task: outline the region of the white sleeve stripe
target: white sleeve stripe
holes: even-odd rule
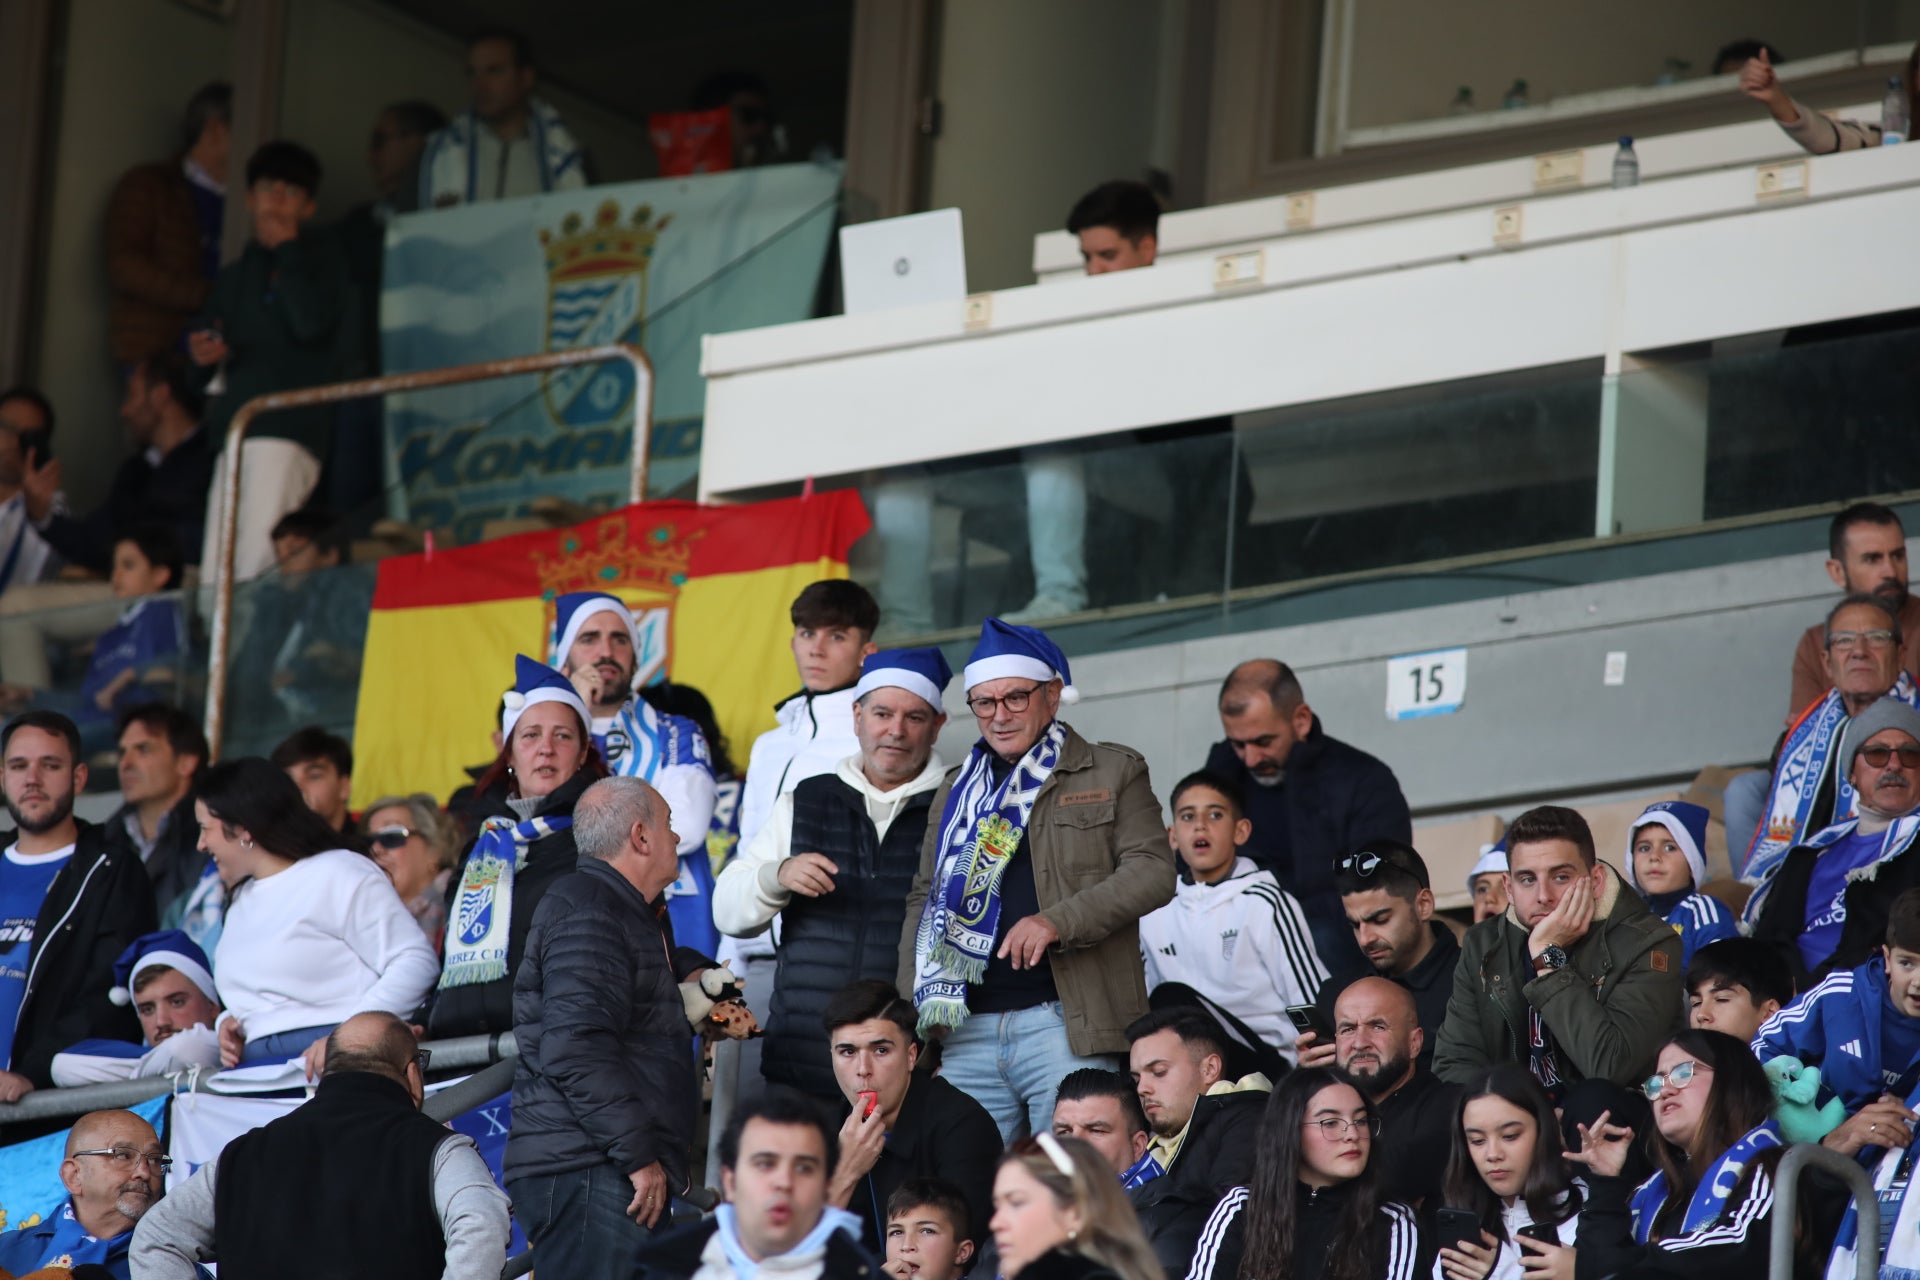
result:
[[[1663,1249],[1670,1251],[1682,1251],[1704,1247],[1735,1244],[1744,1241],[1750,1231],[1770,1210],[1773,1198],[1771,1184],[1763,1170],[1756,1172],[1747,1197],[1732,1217],[1689,1234],[1658,1242]]]
[[[1403,1207],[1394,1202],[1381,1207],[1390,1217],[1390,1250],[1385,1280],[1413,1280],[1413,1269],[1418,1256],[1417,1236],[1411,1216]]]
[[[1186,1280],[1212,1280],[1212,1274],[1226,1231],[1248,1197],[1250,1191],[1245,1187],[1236,1187],[1229,1192],[1215,1208],[1204,1227]]]
[[[1252,884],[1244,892],[1265,901],[1272,910],[1276,932],[1297,990],[1302,993],[1301,1003],[1312,1001],[1329,977],[1314,948],[1304,914],[1295,898],[1274,886]]]
[[[1756,1036],[1756,1044],[1777,1030],[1806,1021],[1824,997],[1851,991],[1853,974],[1849,971],[1843,971],[1832,975],[1802,995],[1790,1005],[1770,1017],[1762,1026]]]

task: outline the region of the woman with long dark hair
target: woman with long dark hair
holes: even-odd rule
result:
[[[1432,1268],[1431,1250],[1413,1211],[1402,1204],[1381,1202],[1372,1155],[1379,1126],[1374,1104],[1332,1069],[1321,1067],[1292,1070],[1273,1093],[1261,1121],[1252,1185],[1232,1189],[1216,1207],[1201,1234],[1188,1280],[1412,1280],[1426,1277]]]
[[[1771,1114],[1774,1100],[1767,1076],[1747,1044],[1721,1032],[1689,1029],[1672,1037],[1659,1052],[1656,1072],[1643,1085],[1661,1141],[1653,1146],[1657,1171],[1636,1189],[1619,1176],[1633,1133],[1601,1116],[1592,1127],[1581,1125],[1582,1151],[1565,1157],[1588,1166],[1591,1197],[1580,1219],[1580,1274],[1606,1277],[1620,1272],[1684,1274],[1690,1280],[1747,1280],[1768,1273],[1774,1171],[1787,1145]]]
[[[1584,1192],[1563,1158],[1560,1130],[1551,1098],[1528,1070],[1514,1064],[1499,1064],[1477,1073],[1465,1086],[1455,1113],[1449,1161],[1443,1184],[1442,1207],[1473,1212],[1480,1220],[1480,1238],[1439,1249],[1434,1272],[1435,1280],[1515,1280],[1559,1268],[1571,1269],[1572,1257],[1565,1247],[1575,1245]],[[1521,1236],[1527,1226],[1552,1235],[1558,1246]],[[1522,1265],[1527,1255],[1548,1260],[1530,1269]]]
[[[516,658],[516,686],[503,700],[502,742],[497,758],[475,785],[491,809],[454,875],[443,945],[444,962],[428,1023],[431,1038],[503,1032],[512,1028],[511,990],[535,907],[553,882],[574,869],[578,858],[571,830],[574,806],[585,789],[609,772],[590,739],[591,718],[584,701],[565,676],[522,655]]]
[[[195,808],[201,842],[229,893],[229,906],[212,962],[225,1009],[218,1028],[224,1065],[252,1065],[303,1056],[310,1079],[319,1075],[327,1034],[354,1013],[382,1010],[408,1017],[418,1007],[439,972],[434,953],[379,866],[364,855],[340,847],[340,834],[306,806],[298,787],[282,769],[254,756],[208,768],[197,790]]]
[[[1162,1280],[1165,1276],[1111,1167],[1087,1142],[1044,1133],[1017,1141],[1001,1158],[993,1189],[994,1212],[990,1224],[998,1254],[1000,1275],[1012,1280]]]

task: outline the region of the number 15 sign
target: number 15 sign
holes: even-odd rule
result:
[[[1467,683],[1467,650],[1463,647],[1390,658],[1387,665],[1386,715],[1389,720],[1399,721],[1456,712],[1463,704]]]

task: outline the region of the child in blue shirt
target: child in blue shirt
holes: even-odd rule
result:
[[[1682,966],[1689,964],[1697,948],[1720,939],[1740,936],[1734,916],[1722,902],[1697,890],[1707,881],[1704,851],[1709,814],[1705,808],[1679,800],[1651,804],[1634,823],[1628,851],[1627,880],[1646,900],[1650,909],[1670,924],[1682,941]]]

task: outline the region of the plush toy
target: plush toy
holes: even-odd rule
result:
[[[1845,1107],[1839,1097],[1830,1095],[1824,1104],[1819,1103],[1821,1080],[1819,1068],[1806,1066],[1796,1058],[1784,1056],[1767,1060],[1763,1068],[1769,1080],[1775,1102],[1773,1115],[1788,1143],[1818,1143],[1846,1119]]]
[[[687,1019],[693,1029],[707,1040],[756,1038],[764,1034],[755,1017],[744,1001],[744,987],[727,966],[719,965],[699,971],[694,980],[679,984]]]

